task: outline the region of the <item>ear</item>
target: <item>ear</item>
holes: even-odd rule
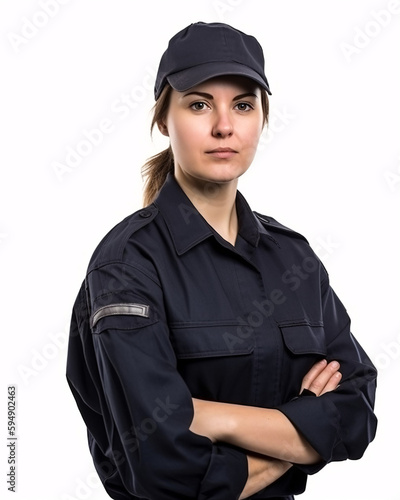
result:
[[[168,129],[166,123],[162,120],[161,120],[157,122],[157,124],[158,128],[163,135],[168,137],[169,136]]]

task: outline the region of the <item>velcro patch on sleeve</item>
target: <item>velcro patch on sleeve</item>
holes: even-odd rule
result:
[[[142,304],[134,303],[122,303],[118,304],[112,304],[101,307],[95,311],[91,317],[90,322],[92,329],[100,319],[107,316],[118,315],[127,315],[145,317],[145,318],[149,317],[149,312],[150,306]]]

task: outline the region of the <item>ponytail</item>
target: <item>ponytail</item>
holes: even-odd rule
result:
[[[145,180],[144,192],[143,196],[144,206],[151,204],[153,202],[164,183],[169,173],[173,173],[174,169],[174,160],[171,145],[167,149],[149,158],[143,166],[141,171],[142,176]],[[158,122],[166,119],[168,110],[170,97],[172,88],[167,84],[153,108],[153,117],[151,125],[151,133],[154,127]]]
[[[149,158],[143,166],[142,169],[142,177],[146,178],[145,182],[143,200],[145,207],[153,202],[164,183],[169,172],[173,173],[174,169],[174,160],[171,146],[157,154]]]

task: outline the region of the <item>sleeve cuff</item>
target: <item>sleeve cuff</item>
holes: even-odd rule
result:
[[[238,499],[244,488],[248,477],[248,469],[247,456],[242,450],[224,443],[220,443],[214,445],[209,466],[201,486],[201,490],[198,499],[204,500],[212,498],[216,500],[234,500]]]
[[[313,474],[317,472],[333,459],[333,450],[340,440],[338,435],[338,431],[340,427],[340,417],[335,406],[332,402],[322,396],[316,397],[307,396],[296,398],[285,404],[278,406],[277,409],[283,413],[303,436],[314,449],[318,452],[322,459],[318,464],[304,465],[295,465],[307,474]]]

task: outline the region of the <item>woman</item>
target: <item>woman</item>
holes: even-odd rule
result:
[[[315,473],[331,461],[360,458],[375,434],[376,420],[373,411],[376,369],[350,332],[350,321],[342,304],[331,289],[326,271],[303,237],[270,218],[253,212],[237,189],[238,179],[251,165],[268,113],[269,84],[265,76],[262,49],[254,38],[221,23],[193,23],[173,37],[161,60],[155,87],[156,102],[153,123],[170,141],[170,148],[150,159],[146,166],[145,208],[122,221],[100,243],[93,256],[74,307],[68,357],[67,378],[88,429],[89,444],[97,471],[109,495],[115,499],[209,499],[276,498],[288,500],[305,490],[307,475]]]

